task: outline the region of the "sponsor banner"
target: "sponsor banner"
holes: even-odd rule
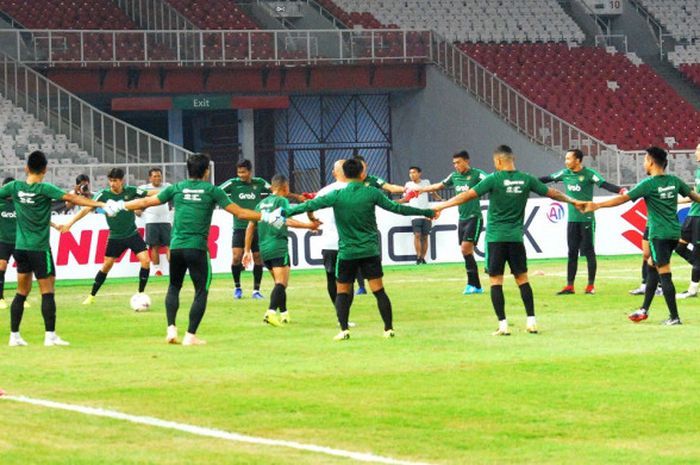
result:
[[[76,279],[93,278],[104,262],[104,254],[109,233],[104,216],[93,213],[75,225],[69,233],[61,235],[52,229],[51,243],[58,279]],[[567,256],[567,205],[544,198],[533,198],[528,203],[524,219],[524,241],[529,258],[561,258]],[[601,255],[635,254],[640,252],[642,235],[646,222],[646,206],[643,200],[596,212],[596,252]],[[378,209],[377,218],[380,231],[382,256],[385,264],[415,264],[411,218],[397,215]],[[444,211],[439,220],[434,221],[429,241],[428,261],[440,263],[463,262],[457,235],[457,207]],[[231,257],[232,215],[218,209],[214,214],[210,231],[209,247],[213,272],[230,272]],[[294,268],[313,268],[322,266],[320,235],[304,230],[289,230],[290,258]],[[125,252],[109,273],[110,277],[137,276],[139,267],[138,260],[132,252]],[[477,260],[483,260],[485,234],[482,234],[476,250]],[[6,278],[10,282],[16,279],[14,260],[11,261]],[[59,215],[51,219],[60,225],[68,221],[68,217]],[[488,201],[482,201],[485,223]],[[167,260],[162,256],[164,272],[168,271]],[[679,213],[682,219],[689,208],[683,207]],[[298,219],[305,222],[305,215],[299,215]],[[143,227],[137,219],[142,235]]]

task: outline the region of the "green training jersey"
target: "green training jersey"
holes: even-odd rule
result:
[[[207,250],[209,232],[213,211],[217,204],[222,208],[226,207],[232,202],[223,190],[206,181],[189,179],[170,186],[158,193],[157,197],[163,204],[172,200],[175,210],[170,249],[194,249]]]
[[[14,244],[16,239],[16,214],[14,204],[11,199],[4,200],[0,199],[0,242],[11,244]]]
[[[247,209],[254,210],[258,203],[265,197],[271,194],[270,184],[262,178],[256,177],[252,177],[250,182],[245,182],[237,177],[224,182],[220,187],[229,197],[232,202],[243,208]],[[234,229],[247,229],[248,221],[239,219],[234,216]]]
[[[386,183],[386,181],[382,178],[377,176],[371,175],[367,175],[364,181],[364,185],[370,187],[376,188],[381,190]]]
[[[114,217],[105,216],[110,230],[109,239],[124,239],[132,236],[137,233],[137,228],[135,222],[135,215],[133,211],[126,210],[118,212]],[[97,193],[94,197],[94,201],[106,202],[110,200],[117,200],[129,201],[135,199],[146,197],[148,192],[137,187],[125,185],[121,193],[116,194],[109,189],[105,189]]]
[[[282,228],[277,228],[268,223],[262,222],[258,222],[257,226],[258,228],[260,253],[263,260],[269,260],[284,257],[288,255],[288,229],[286,223]],[[278,208],[283,208],[286,212],[290,207],[289,203],[286,198],[275,195],[271,195],[264,199],[255,207],[256,211],[272,211]]]
[[[516,171],[497,171],[489,175],[472,189],[480,196],[489,194],[489,203],[487,219],[486,242],[522,242],[524,231],[524,217],[527,201],[531,191],[544,196],[549,190],[547,186],[532,175],[515,170]]]
[[[457,194],[467,191],[475,186],[481,181],[486,178],[487,174],[483,171],[475,168],[470,168],[467,172],[461,173],[456,171],[440,182],[446,187],[454,187]],[[459,216],[459,220],[467,220],[471,218],[482,217],[479,199],[475,199],[458,206]]]
[[[17,250],[40,251],[46,251],[50,250],[49,240],[50,236],[50,225],[51,205],[53,200],[62,200],[66,192],[51,184],[42,182],[29,184],[24,181],[13,181],[0,188],[0,198],[12,197],[16,211],[17,229],[15,246]]]
[[[391,212],[407,216],[421,216],[434,217],[434,211],[429,209],[421,209],[395,203],[389,199],[381,192],[375,188],[367,186],[363,183],[355,181],[348,184],[346,188],[332,192],[294,207],[287,211],[288,216],[329,207],[333,207],[339,239],[339,259],[349,260],[376,256],[380,255],[379,233],[377,227],[375,210],[376,206]]]
[[[647,226],[649,230],[649,239],[679,239],[681,230],[677,215],[677,209],[678,195],[688,196],[691,190],[688,185],[674,175],[664,175],[651,176],[643,180],[627,193],[631,200],[635,200],[641,197],[645,199],[647,207]]]
[[[595,185],[599,186],[606,181],[599,173],[592,169],[584,166],[580,171],[575,172],[567,168],[550,175],[550,177],[553,181],[562,182],[565,186],[566,191],[565,193],[574,199],[584,201],[589,201],[593,200],[593,190]],[[589,222],[594,221],[594,213],[581,213],[573,204],[568,204],[568,222]]]
[[[688,215],[689,216],[700,216],[700,203],[692,202]],[[695,174],[695,192],[700,192],[700,167],[697,167]]]

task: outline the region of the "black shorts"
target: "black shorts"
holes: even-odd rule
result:
[[[488,274],[491,276],[499,276],[504,274],[506,261],[507,262],[513,275],[519,275],[527,272],[527,260],[525,247],[523,242],[488,242],[486,256]]]
[[[678,244],[678,240],[674,239],[651,239],[649,242],[650,245],[651,255],[654,265],[658,267],[664,266],[670,264],[671,256]]]
[[[239,248],[243,249],[245,246],[245,241],[246,229],[233,229],[232,248]],[[254,233],[251,248],[251,252],[255,253],[259,252],[259,240],[257,227]]]
[[[195,293],[208,292],[209,286],[211,282],[211,270],[209,256],[207,251],[199,249],[176,249],[171,251],[170,264],[170,284],[179,290],[182,286],[186,272],[189,270],[190,276],[195,288]]]
[[[120,257],[125,250],[129,249],[138,255],[140,253],[147,250],[146,244],[142,238],[137,233],[127,238],[121,239],[108,239],[105,253],[105,257],[116,258]]]
[[[323,262],[326,273],[331,274],[336,274],[336,266],[338,254],[338,250],[334,250],[324,249],[322,253]]]
[[[170,245],[171,237],[171,227],[170,223],[150,223],[145,226],[146,243],[151,247],[162,246],[168,247]]]
[[[9,257],[14,255],[15,248],[15,244],[13,243],[0,242],[0,260],[9,261]]]
[[[594,249],[595,237],[595,221],[589,222],[569,222],[567,225],[567,242],[569,251],[580,251],[580,255],[586,255],[590,253],[595,253]]]
[[[272,270],[272,268],[290,267],[289,255],[285,255],[284,257],[273,258],[268,260],[264,260],[263,263],[267,268],[267,269]]]
[[[427,219],[423,218],[418,218],[416,219],[412,219],[412,226],[414,234],[419,234],[425,236],[430,235],[431,225],[431,221]]]
[[[17,265],[17,273],[33,273],[37,279],[43,279],[56,275],[54,263],[51,251],[39,251],[15,250],[14,255]]]
[[[382,265],[380,256],[374,256],[357,259],[348,260],[338,259],[336,265],[336,278],[337,282],[345,284],[352,284],[355,280],[359,270],[363,278],[369,280],[381,278],[383,277]]]
[[[682,226],[681,235],[681,239],[688,243],[696,244],[700,244],[700,217],[696,216],[687,216]]]
[[[483,222],[481,216],[467,219],[468,220],[460,220],[458,224],[458,240],[460,244],[463,242],[470,242],[477,243],[480,235],[483,229]]]

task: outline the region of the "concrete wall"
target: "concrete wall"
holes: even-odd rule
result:
[[[466,148],[471,155],[472,165],[488,172],[493,171],[492,151],[499,144],[509,144],[517,154],[517,168],[538,175],[548,174],[563,167],[563,157],[544,150],[517,132],[489,109],[477,101],[465,90],[459,87],[445,76],[433,65],[426,68],[427,82],[425,90],[413,92],[392,94],[391,98],[393,153],[391,160],[391,180],[401,184],[407,180],[408,167],[415,164],[422,168],[424,177],[436,182],[442,179],[453,170],[451,163],[452,154]]]

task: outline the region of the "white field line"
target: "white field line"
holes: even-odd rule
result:
[[[74,412],[86,415],[109,418],[149,426],[180,431],[200,436],[209,437],[234,442],[294,449],[302,451],[350,459],[355,461],[362,462],[395,465],[431,465],[424,462],[415,462],[402,460],[366,453],[348,451],[310,444],[306,444],[290,441],[271,439],[246,435],[159,419],[152,417],[136,416],[116,411],[57,402],[20,396],[5,395],[0,396],[0,400],[14,401],[54,409]]]

